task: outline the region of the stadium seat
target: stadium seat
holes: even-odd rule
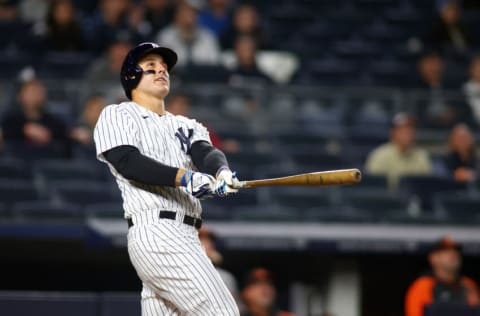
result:
[[[84,209],[87,217],[104,218],[123,219],[124,212],[123,207],[121,202],[117,202],[113,203],[107,203],[87,204]]]
[[[98,306],[98,299],[96,295],[84,293],[80,294],[50,293],[42,293],[36,292],[32,293],[18,292],[2,292],[0,295],[0,309],[3,315],[28,316],[35,315],[64,316],[97,316]]]
[[[372,222],[377,219],[369,212],[365,212],[341,206],[334,206],[336,207],[324,208],[320,207],[307,209],[301,215],[304,221],[311,222],[319,222],[330,223],[334,222],[339,223],[363,223]]]
[[[30,143],[15,141],[6,140],[4,144],[4,152],[13,157],[23,160],[27,162],[33,162],[41,160],[52,159],[64,158],[68,156],[69,149],[65,142],[56,142],[54,141],[48,145],[44,145],[40,146]]]
[[[228,158],[229,162],[236,163],[243,165],[251,165],[254,161],[256,166],[269,165],[274,164],[279,162],[279,157],[267,152],[261,153],[263,152],[256,152],[242,151],[235,153],[229,153]]]
[[[13,180],[4,178],[0,180],[0,200],[4,203],[9,204],[20,201],[31,201],[39,199],[39,195],[32,181],[24,180]]]
[[[141,316],[140,296],[139,294],[115,293],[103,293],[100,299],[101,303],[101,313],[97,316]]]
[[[191,65],[182,71],[178,70],[176,74],[180,76],[184,80],[187,82],[198,82],[222,83],[227,82],[229,76],[229,72],[224,68],[220,66],[198,65]]]
[[[333,203],[332,198],[332,191],[327,188],[320,190],[316,188],[283,187],[285,188],[271,188],[271,203],[285,207],[302,210],[318,207],[325,207],[323,208],[331,207]]]
[[[14,159],[5,159],[0,161],[0,178],[6,178],[14,180],[30,180],[32,177],[32,172],[29,165],[25,163],[20,160]]]
[[[349,127],[347,133],[347,137],[349,141],[357,146],[362,145],[369,146],[372,148],[382,144],[388,140],[389,130],[388,126],[382,125],[376,126],[359,124]]]
[[[53,200],[58,200],[63,203],[71,203],[83,206],[94,203],[107,203],[120,201],[120,197],[113,192],[111,187],[102,182],[90,181],[75,181],[58,181],[52,184],[51,196]]]
[[[459,223],[463,223],[478,224],[480,221],[480,195],[476,194],[470,194],[466,192],[458,192],[456,193],[444,194],[440,194],[435,196],[436,201],[440,209],[447,214],[449,220],[455,222]]]
[[[309,64],[308,68],[311,75],[317,82],[330,85],[335,84],[353,84],[354,80],[358,85],[358,73],[359,69],[355,63],[350,62],[336,58],[326,58],[319,60],[312,60]]]
[[[285,222],[299,221],[303,220],[301,214],[295,210],[289,208],[273,205],[260,205],[253,207],[237,207],[231,210],[233,215],[233,219],[237,221],[250,221],[254,222],[257,221],[262,222],[266,221],[268,222],[287,221]]]
[[[0,203],[0,221],[7,220],[11,219],[10,218],[10,212],[6,205],[2,203]]]
[[[83,216],[81,208],[77,205],[69,204],[54,204],[50,201],[41,201],[16,202],[12,207],[12,213],[14,217],[23,221],[83,221]]]
[[[405,197],[417,196],[421,201],[421,206],[423,210],[431,211],[434,207],[434,195],[443,191],[443,193],[458,190],[457,184],[450,178],[426,175],[424,176],[405,176],[400,179],[399,190]]]
[[[46,78],[82,78],[92,59],[91,55],[84,53],[73,53],[56,52],[52,53],[47,53],[42,62],[39,72]]]
[[[377,189],[350,187],[346,187],[341,189],[341,202],[353,209],[372,215],[377,221],[395,221],[407,217],[407,210],[408,204],[406,200],[400,196],[388,192],[386,188],[382,189]]]
[[[206,221],[215,221],[230,220],[233,216],[232,209],[218,205],[218,203],[216,203],[216,199],[207,199],[201,201],[202,207],[202,219]]]
[[[102,180],[105,174],[99,171],[98,165],[93,165],[83,161],[55,160],[48,160],[37,163],[34,169],[36,174],[41,177],[44,181],[49,182],[64,180]]]
[[[313,147],[309,150],[301,151],[296,151],[291,153],[294,162],[300,166],[309,166],[311,169],[311,171],[322,170],[329,170],[346,168],[351,167],[350,163],[343,160],[341,156],[337,154],[333,154],[325,152],[315,152]]]
[[[386,189],[387,187],[387,180],[385,176],[366,174],[365,173],[362,175],[361,186],[363,188],[367,188],[380,189]]]

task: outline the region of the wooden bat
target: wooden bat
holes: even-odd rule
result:
[[[277,178],[245,181],[241,181],[241,188],[246,188],[268,186],[320,186],[343,185],[351,185],[359,183],[361,180],[361,172],[357,169],[346,169],[342,170],[335,170],[320,172],[315,172],[295,175]]]

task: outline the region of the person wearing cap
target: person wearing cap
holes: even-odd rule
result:
[[[479,301],[478,288],[476,283],[472,280],[460,274],[461,265],[462,261],[461,246],[449,237],[443,237],[435,243],[430,252],[428,257],[432,270],[431,272],[415,280],[406,293],[405,304],[405,316],[423,316],[425,307],[431,304],[438,303],[452,303],[469,305],[474,307],[479,305]]]
[[[143,316],[172,315],[239,316],[239,311],[234,299],[201,245],[198,232],[202,225],[202,212],[201,199],[226,196],[238,192],[241,184],[232,171],[223,152],[213,146],[207,129],[195,120],[166,111],[165,99],[170,91],[170,73],[177,61],[177,55],[172,49],[148,42],[138,45],[127,53],[121,68],[120,78],[125,94],[129,101],[108,105],[102,111],[94,130],[97,159],[106,164],[114,177],[122,194],[124,214],[128,228],[127,238],[129,258],[143,284],[141,304]]]
[[[267,270],[263,268],[256,268],[248,273],[244,288],[242,292],[242,296],[245,306],[245,311],[241,316],[294,316],[294,314],[290,312],[281,310],[276,306],[276,289],[273,282],[272,274]]]
[[[416,122],[414,117],[405,113],[399,113],[393,117],[390,133],[390,141],[373,150],[369,155],[367,159],[365,168],[368,173],[375,175],[382,175],[387,177],[389,189],[393,191],[397,189],[400,178],[406,175],[425,175],[430,173],[432,169],[432,165],[428,153],[415,145]]]

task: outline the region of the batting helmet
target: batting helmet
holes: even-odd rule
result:
[[[125,58],[123,63],[120,76],[122,85],[127,98],[131,100],[131,91],[137,86],[141,79],[143,72],[142,68],[137,63],[146,55],[152,53],[160,55],[166,64],[169,72],[173,68],[177,61],[177,54],[172,50],[165,47],[161,47],[157,44],[149,42],[145,42],[140,44],[131,50],[130,51]]]

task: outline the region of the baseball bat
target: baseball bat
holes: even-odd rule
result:
[[[241,181],[242,188],[247,188],[267,186],[321,186],[344,185],[351,185],[359,183],[361,180],[361,172],[357,169],[345,169],[343,170],[335,170],[319,172],[315,172],[295,175],[277,178],[265,179],[257,180]]]

